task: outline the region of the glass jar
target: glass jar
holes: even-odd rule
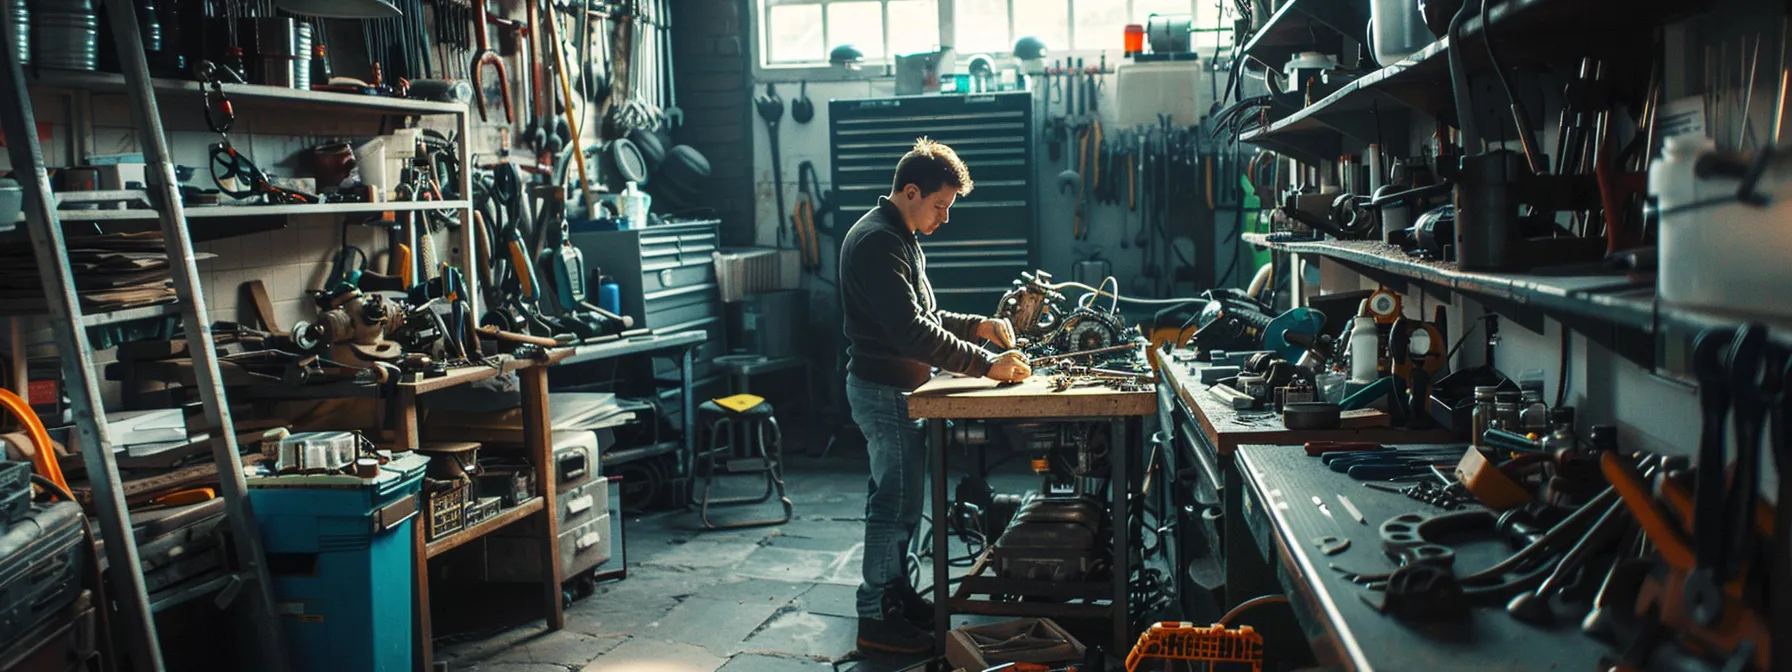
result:
[[[1491,427],[1495,418],[1495,400],[1497,388],[1492,386],[1476,386],[1474,390],[1474,405],[1471,416],[1471,445],[1478,447],[1484,446],[1483,439],[1486,430]]]
[[[1550,431],[1549,410],[1543,399],[1543,393],[1540,388],[1526,387],[1521,391],[1522,397],[1522,404],[1520,413],[1519,424],[1522,433],[1542,435]]]
[[[1523,433],[1520,424],[1520,414],[1522,406],[1522,396],[1517,390],[1501,390],[1496,393],[1495,400],[1495,416],[1497,420],[1497,428],[1517,433]]]

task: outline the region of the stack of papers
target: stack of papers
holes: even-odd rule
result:
[[[74,274],[77,293],[85,310],[101,312],[172,302],[177,298],[170,279],[166,248],[160,231],[76,237],[67,239],[68,260]],[[30,244],[0,245],[0,311],[39,312],[47,309],[41,281]],[[195,255],[202,259],[211,255]]]
[[[551,430],[590,430],[619,426],[635,420],[635,413],[623,409],[617,404],[614,393],[561,392],[549,394],[549,407]]]
[[[146,457],[209,440],[208,433],[188,434],[184,412],[179,408],[142,411],[127,411],[107,414],[108,431],[115,453],[123,453],[131,457]]]

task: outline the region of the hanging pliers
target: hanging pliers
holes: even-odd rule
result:
[[[481,76],[485,67],[489,64],[497,73],[501,98],[507,124],[514,121],[508,76],[502,59],[489,45],[489,22],[486,5],[487,0],[473,0],[475,11],[475,27],[478,50],[472,61],[472,83],[477,107],[482,121],[488,121],[486,107],[484,83]]]

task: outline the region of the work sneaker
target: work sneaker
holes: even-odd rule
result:
[[[905,620],[900,613],[892,613],[886,609],[886,619],[858,618],[857,646],[861,651],[905,654],[928,653],[934,649],[934,639],[930,631],[924,631]]]
[[[895,603],[894,609],[898,609],[902,619],[917,628],[930,633],[935,629],[935,619],[934,604],[919,594],[913,587],[904,583],[886,588],[885,597]]]

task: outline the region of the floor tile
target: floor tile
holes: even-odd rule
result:
[[[574,667],[580,667],[626,641],[626,636],[617,635],[596,637],[569,630],[560,630],[522,641],[482,663],[542,663]]]
[[[856,601],[857,585],[831,584],[816,584],[816,585],[798,598],[798,604],[808,613],[846,618],[857,618]]]
[[[643,637],[634,637],[582,668],[579,672],[715,672],[727,661],[702,647],[680,642],[671,642]]]
[[[685,600],[664,617],[657,635],[700,646],[719,656],[726,656],[746,650],[742,645],[743,641],[784,608],[783,605],[714,600],[701,597],[693,597]]]
[[[745,650],[757,652],[769,651],[800,656],[817,657],[835,660],[848,656],[856,647],[857,623],[856,619],[814,614],[803,611],[790,611],[781,614],[745,641]]]
[[[759,579],[744,580],[720,583],[698,591],[697,596],[718,601],[733,601],[739,603],[764,603],[776,606],[782,606],[811,590],[817,584],[806,582],[793,582]]]
[[[832,672],[834,668],[830,663],[804,658],[797,658],[756,654],[741,654],[731,658],[718,672]]]
[[[792,582],[814,582],[831,578],[834,573],[834,569],[842,554],[838,552],[808,551],[767,546],[756,549],[732,570],[737,575]]]

